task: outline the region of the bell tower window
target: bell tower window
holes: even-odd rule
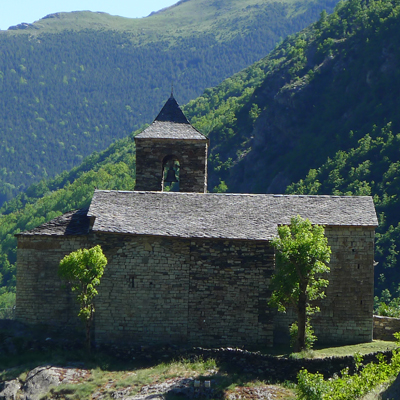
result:
[[[180,188],[180,165],[179,161],[177,157],[173,155],[168,155],[170,156],[165,157],[163,161],[163,166],[162,168],[163,174],[162,191],[168,191],[179,192]]]

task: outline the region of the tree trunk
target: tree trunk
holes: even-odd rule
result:
[[[88,319],[86,322],[86,347],[88,352],[90,353],[91,351],[91,319]]]
[[[300,284],[300,290],[298,306],[298,329],[297,344],[295,350],[297,352],[304,350],[306,346],[305,344],[306,328],[306,323],[307,319],[306,314],[306,306],[307,300],[306,291],[307,285]]]
[[[87,350],[90,354],[91,350],[91,330],[93,319],[93,307],[91,304],[90,309],[90,315],[86,322],[86,344]]]

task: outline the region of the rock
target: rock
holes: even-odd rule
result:
[[[17,394],[18,390],[22,387],[18,379],[17,379],[10,381],[1,383],[0,386],[0,400],[16,400],[17,398]]]
[[[24,400],[39,400],[41,396],[49,390],[51,386],[56,386],[60,384],[60,379],[52,367],[37,367],[28,373],[26,380],[22,388],[23,393],[21,397]]]
[[[40,366],[29,372],[27,376],[24,384],[21,388],[18,395],[18,400],[39,400],[43,395],[49,391],[51,387],[57,386],[63,383],[77,383],[81,377],[87,376],[90,372],[84,369],[68,368],[61,368],[50,366]]]
[[[149,399],[154,400],[165,400],[166,398],[178,396],[182,398],[191,399],[195,397],[198,397],[193,386],[194,380],[191,378],[172,378],[165,381],[166,382],[152,384],[143,386],[137,394],[133,395],[129,395],[132,389],[131,387],[111,393],[111,397],[115,399],[126,400],[145,400]],[[99,400],[103,397],[101,396],[96,398]]]

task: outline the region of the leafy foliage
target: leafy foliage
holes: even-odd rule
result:
[[[60,261],[58,273],[60,277],[68,281],[71,285],[72,291],[78,291],[77,300],[80,305],[80,310],[78,314],[79,318],[86,324],[87,344],[90,350],[90,333],[93,316],[95,311],[94,302],[94,297],[99,293],[95,287],[100,284],[100,280],[103,275],[105,266],[107,265],[107,260],[102,251],[101,247],[98,245],[90,249],[79,249],[67,255]]]
[[[342,370],[340,376],[335,375],[333,379],[324,380],[323,375],[319,373],[310,373],[304,369],[298,375],[298,383],[297,388],[299,400],[353,400],[366,394],[380,384],[385,382],[394,377],[400,372],[400,350],[393,350],[393,355],[390,362],[386,361],[383,355],[380,356],[378,363],[370,363],[366,365],[362,365],[362,356],[355,355],[357,373],[350,376],[348,367]]]
[[[294,349],[298,351],[305,349],[307,317],[320,309],[310,302],[325,297],[324,289],[330,282],[322,276],[330,271],[326,263],[329,263],[331,251],[324,233],[324,227],[317,225],[312,225],[309,220],[297,216],[291,218],[290,226],[278,226],[278,237],[272,240],[272,245],[276,251],[276,257],[277,269],[272,278],[272,287],[273,291],[270,302],[271,306],[278,307],[278,311],[285,312],[288,306],[294,307],[297,311],[298,318],[297,325],[297,343]]]
[[[309,350],[312,349],[314,344],[317,340],[317,338],[311,325],[311,323],[310,318],[307,318],[305,330],[305,347],[304,345],[305,350]],[[297,322],[293,322],[295,323],[292,323],[289,330],[290,336],[290,344],[292,348],[295,348],[297,344],[298,336],[298,326]]]
[[[0,295],[0,319],[12,319],[14,316],[14,309],[16,301],[16,297],[15,293],[11,292],[4,292],[4,293]]]
[[[400,317],[400,297],[395,297],[393,299],[389,289],[383,289],[380,297],[376,296],[374,298],[374,315],[378,315],[383,316],[398,318]],[[397,296],[400,295],[397,290]]]

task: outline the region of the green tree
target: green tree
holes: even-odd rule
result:
[[[79,249],[65,256],[61,261],[59,267],[59,276],[69,282],[72,287],[72,291],[79,291],[77,299],[80,305],[79,318],[86,324],[86,342],[89,352],[91,343],[90,339],[93,316],[95,310],[94,305],[94,298],[99,292],[94,288],[100,284],[100,280],[104,272],[104,269],[107,264],[107,260],[102,251],[101,247],[98,245],[90,249]]]
[[[272,279],[273,293],[270,300],[270,306],[278,307],[279,311],[285,312],[288,306],[293,306],[297,311],[297,317],[298,331],[295,351],[305,350],[305,344],[307,317],[313,313],[319,311],[317,306],[312,306],[310,302],[325,297],[324,289],[329,284],[328,280],[323,278],[323,274],[330,272],[327,264],[330,260],[331,251],[324,233],[324,227],[319,225],[312,225],[309,220],[297,216],[292,218],[289,226],[278,226],[278,237],[273,240],[272,244],[276,251],[277,269]]]

